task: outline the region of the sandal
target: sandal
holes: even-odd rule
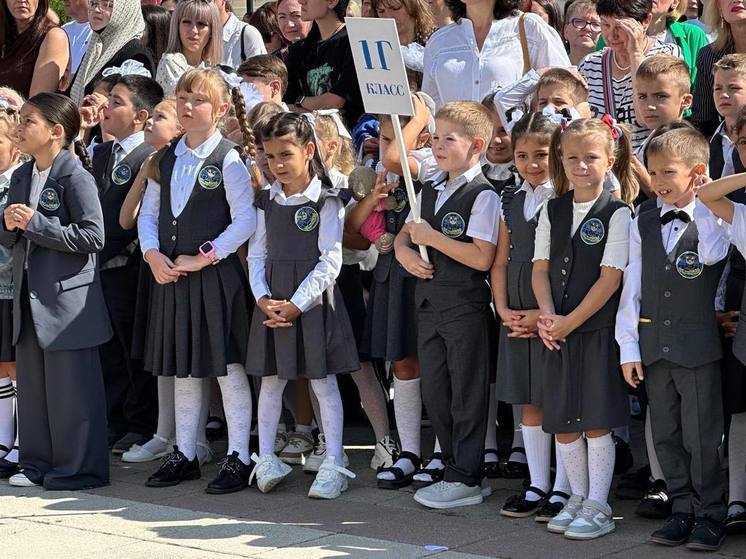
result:
[[[401,468],[394,466],[377,468],[378,473],[388,472],[393,474],[395,478],[393,480],[377,478],[377,487],[381,489],[397,489],[408,486],[412,483],[415,474],[419,473],[419,469],[421,465],[421,461],[419,457],[410,452],[404,451],[393,457],[395,463],[400,459],[406,459],[410,461],[414,467],[410,474],[405,474]]]
[[[483,476],[490,479],[494,479],[502,477],[502,473],[500,468],[499,459],[498,453],[496,449],[486,449],[483,451],[484,457],[488,454],[492,454],[498,459],[493,462],[489,462],[485,461],[483,465]]]
[[[440,469],[438,468],[426,468],[420,468],[414,475],[412,485],[416,488],[423,488],[438,482],[442,481],[444,474],[445,468]],[[438,452],[433,454],[429,460],[428,465],[434,460],[442,460],[442,454]]]
[[[724,523],[726,532],[730,535],[746,534],[746,511],[730,515],[729,514]],[[733,501],[729,503],[728,507],[734,505],[738,505],[746,509],[746,502],[740,501]]]
[[[547,497],[545,491],[529,485],[528,489],[519,495],[514,495],[508,498],[499,513],[503,516],[514,518],[525,518],[533,515],[542,508],[546,501]],[[528,490],[541,497],[537,500],[528,500],[526,497]]]
[[[508,479],[518,479],[528,477],[528,464],[509,460],[502,465],[502,476]],[[525,457],[525,448],[521,447],[513,447],[511,450],[511,455],[514,453],[522,453]]]

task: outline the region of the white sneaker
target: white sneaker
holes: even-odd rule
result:
[[[422,488],[417,491],[414,496],[415,501],[427,507],[437,509],[444,509],[481,504],[483,501],[482,490],[482,486],[469,486],[460,482],[453,482],[441,481]]]
[[[288,442],[288,438],[286,433],[277,431],[274,446],[274,454],[279,455],[281,451],[285,448]]]
[[[612,508],[607,504],[602,503],[587,498],[583,503],[582,507],[564,533],[565,538],[576,540],[589,540],[598,538],[615,530],[615,523],[612,516]]]
[[[308,497],[318,499],[335,499],[348,489],[348,483],[347,478],[353,479],[356,477],[354,473],[341,466],[337,465],[334,457],[328,456],[321,465],[314,481],[308,493]]]
[[[304,460],[304,456],[313,451],[314,447],[313,438],[311,434],[296,432],[292,432],[288,434],[286,443],[281,452],[277,453],[280,459],[287,464],[303,464]]]
[[[249,479],[249,486],[256,476],[257,486],[261,492],[267,493],[271,490],[292,472],[292,468],[283,462],[274,454],[266,454],[260,457],[255,452],[251,457],[256,463]]]
[[[391,467],[395,461],[394,458],[395,454],[398,454],[399,450],[398,444],[390,436],[386,435],[376,444],[374,453],[370,462],[370,468],[376,471],[381,467]]]
[[[209,443],[205,442],[196,442],[196,453],[198,460],[200,466],[211,463],[214,458],[214,454]]]
[[[32,482],[22,471],[9,478],[9,485],[16,487],[32,487],[39,486],[39,484]]]
[[[171,441],[157,435],[153,435],[153,439],[157,440],[165,446],[163,451],[155,453],[151,452],[144,447],[137,444],[135,444],[127,451],[123,453],[121,458],[122,462],[133,463],[142,463],[157,460],[173,452],[173,445]]]
[[[492,488],[489,482],[489,479],[485,477],[482,480],[480,488],[482,497],[484,499],[490,497],[492,494]]]
[[[567,529],[581,509],[583,502],[583,497],[578,495],[572,495],[561,511],[547,524],[547,530],[553,533],[564,534]]]
[[[303,465],[303,471],[306,473],[316,473],[319,471],[320,467],[326,458],[326,444],[324,434],[320,433],[318,437],[318,441],[312,453],[305,457]],[[349,459],[346,453],[343,450],[343,462],[345,467],[349,467]]]

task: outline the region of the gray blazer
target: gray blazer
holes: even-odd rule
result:
[[[22,316],[21,309],[22,286],[27,249],[29,244],[27,277],[31,311],[40,347],[46,350],[72,350],[97,346],[111,339],[112,331],[98,275],[96,254],[104,247],[104,232],[103,217],[95,181],[91,175],[79,166],[71,153],[64,149],[54,160],[48,179],[43,187],[39,205],[25,231],[8,231],[3,220],[0,230],[0,242],[13,250],[14,309],[13,344],[17,343],[20,333]],[[29,205],[29,201],[33,161],[25,164],[13,173],[7,204],[22,203]]]

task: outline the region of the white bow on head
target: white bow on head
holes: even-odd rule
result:
[[[227,84],[230,90],[236,87],[240,87],[242,81],[241,77],[234,73],[228,73],[224,71],[219,67],[217,68],[226,84]]]
[[[148,78],[152,78],[150,71],[146,68],[142,62],[133,59],[125,60],[120,67],[113,66],[107,68],[102,71],[102,76],[107,77],[113,75],[119,75],[123,76],[132,75],[140,75]]]
[[[264,102],[265,100],[254,84],[241,81],[239,88],[243,96],[246,110],[247,113],[260,103]]]
[[[342,121],[339,115],[339,109],[321,109],[314,111],[315,116],[330,116],[336,125],[339,136],[352,140],[351,135]],[[314,117],[311,124],[315,127],[315,119]]]
[[[510,119],[508,123],[506,123],[504,127],[508,134],[511,134],[513,129],[517,123],[521,120],[525,114],[521,109],[516,108],[512,112],[509,117]]]
[[[417,43],[414,42],[400,47],[403,57],[405,67],[411,70],[419,72],[424,72],[424,57],[425,47]]]

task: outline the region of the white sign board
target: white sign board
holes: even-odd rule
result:
[[[406,71],[401,51],[395,20],[391,19],[346,17],[345,21],[363,101],[366,112],[374,114],[394,114],[412,116],[414,112]]]

